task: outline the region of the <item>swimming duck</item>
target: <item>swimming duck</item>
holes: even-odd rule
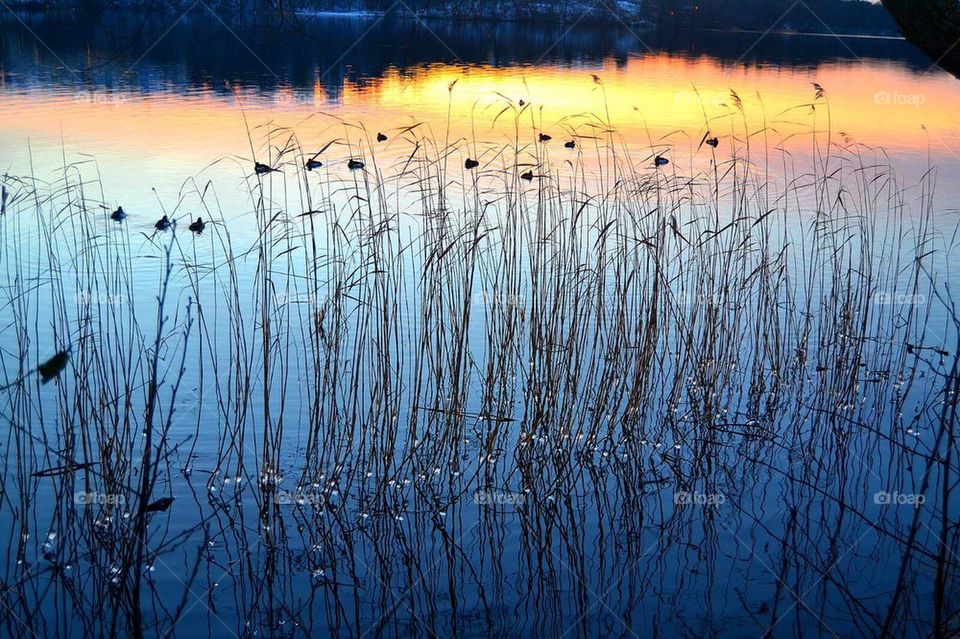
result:
[[[389,136],[387,136],[381,132],[378,132],[377,137],[377,141],[379,142],[383,142],[387,140]]]
[[[719,144],[719,141],[717,137],[713,137],[706,140],[705,143],[710,146],[714,148],[717,148]]]
[[[576,148],[576,142],[573,140],[569,140],[571,141],[568,141],[564,144],[565,148],[572,149]]]
[[[469,170],[475,168],[479,166],[479,162],[476,160],[468,158],[465,162],[465,168]]]
[[[197,220],[191,223],[188,227],[190,231],[197,234],[201,234],[205,228],[205,224],[202,219],[202,218],[198,216]]]
[[[122,206],[118,206],[118,207],[115,211],[111,213],[111,219],[118,222],[122,221],[126,218],[126,214],[123,209]]]
[[[660,167],[669,164],[669,160],[663,156],[657,155],[655,158],[654,163],[656,167]]]
[[[544,133],[540,133],[538,137],[540,142],[547,142],[551,140],[552,136],[549,135]]]
[[[66,367],[68,363],[70,355],[70,347],[65,350],[59,352],[45,362],[41,363],[38,367],[38,371],[41,377],[42,383],[45,384],[61,373]]]
[[[170,497],[164,497],[148,504],[145,508],[143,512],[163,512],[169,509],[176,498]]]
[[[275,169],[265,164],[259,162],[255,162],[255,174],[260,175],[266,174],[272,172],[279,172],[279,169]]]
[[[347,164],[347,165],[350,170],[354,170],[363,169],[365,165],[362,161],[354,159],[350,159]]]
[[[170,228],[171,223],[167,215],[163,215],[162,218],[155,223],[155,227],[157,230],[164,231]]]
[[[534,176],[532,170],[524,173],[519,176],[523,179],[531,182]]]

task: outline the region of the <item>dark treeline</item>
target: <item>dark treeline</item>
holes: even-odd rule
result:
[[[90,90],[135,88],[146,92],[207,87],[229,94],[225,79],[272,92],[280,81],[312,92],[319,69],[326,94],[335,101],[344,83],[382,77],[390,69],[406,70],[437,62],[501,66],[537,63],[598,64],[605,60],[620,65],[649,50],[686,57],[705,56],[725,64],[815,68],[826,61],[854,57],[861,60],[892,60],[922,72],[930,67],[929,59],[906,42],[866,38],[807,38],[775,33],[758,40],[756,34],[744,31],[721,36],[705,31],[666,28],[643,31],[641,44],[636,31],[622,25],[580,24],[572,29],[559,23],[432,20],[417,21],[403,16],[288,15],[282,22],[274,18],[270,25],[239,20],[220,10],[216,16],[202,7],[193,8],[170,30],[171,16],[112,11],[90,16],[47,14],[22,15],[25,26],[8,14],[0,16],[0,81],[9,90],[67,80],[81,81]],[[364,55],[344,59],[343,52],[362,38]],[[57,59],[53,59],[35,39],[56,43]],[[62,69],[63,63],[78,73],[74,76]],[[257,50],[255,59],[246,46]]]
[[[898,33],[897,25],[883,6],[860,0],[809,0],[799,3],[788,0],[740,0],[733,2],[726,0],[698,0],[694,2],[679,2],[675,0],[659,0],[648,3],[645,11],[649,17],[659,25],[687,26],[695,28],[739,29],[764,31],[775,25],[775,29],[800,32],[893,35]]]
[[[515,21],[538,20],[563,23],[582,22],[605,23],[623,22],[643,26],[765,30],[774,25],[777,29],[819,33],[894,34],[898,32],[896,23],[881,5],[859,0],[810,0],[804,3],[794,3],[789,0],[695,0],[606,0],[599,2],[584,0],[466,0],[454,2],[445,0],[211,0],[207,4],[218,9],[263,14],[288,14],[313,11],[376,12],[395,11],[416,13],[421,16],[476,20]],[[12,4],[23,9],[93,11],[122,8],[155,11],[186,9],[191,3],[184,0],[15,0]]]

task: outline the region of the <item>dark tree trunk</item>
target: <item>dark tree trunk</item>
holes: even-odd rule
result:
[[[882,0],[882,4],[891,14],[898,24],[904,36],[939,65],[954,75],[960,78],[960,6],[956,0]]]

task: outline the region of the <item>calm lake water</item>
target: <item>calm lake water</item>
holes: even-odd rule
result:
[[[951,293],[960,196],[960,84],[899,39],[763,34],[637,32],[609,26],[470,25],[374,16],[302,15],[243,22],[198,5],[186,15],[0,16],[0,165],[5,195],[0,224],[0,435],[4,475],[0,506],[0,628],[9,636],[409,637],[927,636],[958,631],[957,324]],[[42,384],[36,367],[70,346],[69,365]],[[178,221],[175,230],[155,231],[163,213]],[[208,223],[200,236],[186,228],[199,215]],[[118,224],[108,216],[120,204],[128,216]],[[254,160],[277,170],[257,175]]]
[[[144,185],[172,197],[187,177],[200,174],[216,159],[251,155],[236,94],[242,96],[250,127],[294,127],[304,146],[319,148],[333,136],[338,118],[390,135],[416,122],[445,136],[449,111],[450,137],[501,142],[504,134],[491,127],[504,96],[529,103],[528,121],[562,139],[583,113],[603,114],[631,145],[646,150],[655,144],[676,145],[678,153],[697,145],[710,117],[717,136],[734,134],[739,123],[729,121],[731,89],[740,95],[751,132],[767,124],[777,141],[803,131],[795,152],[808,152],[809,132],[815,127],[840,144],[844,133],[854,142],[886,149],[900,170],[919,176],[931,162],[939,167],[946,202],[956,194],[949,176],[957,175],[960,128],[954,110],[960,96],[958,83],[900,40],[705,33],[665,35],[608,27],[552,27],[432,24],[358,17],[301,16],[293,27],[225,26],[204,10],[194,10],[174,24],[175,16],[113,16],[90,21],[79,18],[55,24],[34,20],[25,26],[5,14],[0,87],[3,91],[1,143],[6,153],[0,170],[23,173],[31,146],[38,178],[57,170],[65,151],[69,162],[86,153],[96,160],[110,198],[124,202],[143,197]],[[829,119],[823,106],[817,119],[804,108],[813,98],[812,81],[824,86],[829,98]],[[398,143],[380,150],[388,157],[404,157],[408,150]],[[356,130],[346,136],[355,144],[363,136]],[[592,82],[591,73],[603,79],[602,89]]]

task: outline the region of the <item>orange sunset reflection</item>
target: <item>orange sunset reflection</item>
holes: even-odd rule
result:
[[[495,128],[492,121],[505,105],[505,95],[517,103],[521,98],[533,106],[523,115],[522,126],[533,124],[566,136],[561,123],[576,124],[570,116],[590,113],[609,118],[629,144],[643,146],[682,130],[696,143],[704,130],[705,113],[716,135],[743,130],[743,117],[752,131],[766,122],[782,136],[827,127],[827,109],[821,104],[815,115],[807,106],[814,98],[813,81],[826,88],[832,131],[847,133],[855,142],[923,153],[928,142],[920,126],[930,131],[932,145],[942,144],[947,152],[960,135],[954,106],[960,102],[960,83],[943,73],[918,75],[893,63],[825,64],[815,69],[732,65],[707,57],[691,58],[662,54],[631,57],[622,65],[610,59],[602,65],[577,68],[555,66],[499,68],[440,64],[387,72],[383,77],[359,82],[347,80],[335,94],[318,77],[311,88],[284,87],[266,96],[251,89],[240,89],[251,127],[269,122],[294,128],[306,146],[322,143],[327,129],[338,124],[334,117],[308,117],[317,111],[365,126],[370,132],[396,130],[413,122],[425,122],[437,132],[446,126],[449,103],[451,136],[498,142],[508,138],[513,119],[504,116]],[[123,149],[152,149],[162,162],[163,150],[177,150],[177,161],[210,162],[211,148],[223,155],[250,155],[243,120],[231,92],[203,87],[190,93],[45,95],[34,91],[4,95],[0,105],[5,121],[16,124],[5,131],[7,145],[23,144],[27,138],[60,140],[95,154],[106,146]],[[745,113],[734,118],[730,90],[738,91]],[[676,134],[667,140],[681,146],[689,143]]]

